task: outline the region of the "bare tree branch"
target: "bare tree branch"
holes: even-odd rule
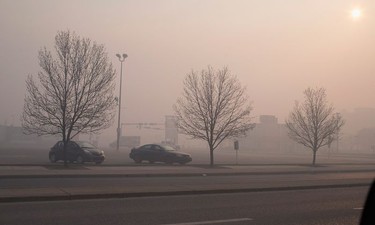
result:
[[[68,31],[62,31],[57,34],[55,38],[55,47],[56,57],[44,47],[39,52],[39,64],[42,70],[38,73],[39,83],[36,83],[30,74],[26,81],[27,94],[25,98],[24,109],[22,117],[22,123],[25,133],[35,133],[39,135],[61,135],[64,143],[66,143],[80,133],[96,132],[105,128],[109,127],[114,116],[114,111],[115,103],[113,94],[115,73],[111,63],[108,62],[108,58],[103,45],[92,43],[90,39],[82,38]]]
[[[215,71],[212,67],[208,67],[207,70],[202,70],[198,76],[197,72],[193,71],[187,75],[184,81],[184,87],[182,97],[179,98],[174,106],[175,113],[178,119],[178,126],[181,132],[196,139],[207,141],[210,151],[210,163],[213,167],[213,151],[226,139],[234,137],[244,136],[248,130],[252,129],[254,125],[251,121],[250,113],[252,108],[248,101],[248,97],[245,93],[245,89],[240,83],[236,77],[232,76],[226,67],[221,70]]]
[[[344,124],[344,121],[339,113],[334,113],[334,109],[333,106],[328,104],[326,98],[326,93],[324,88],[313,89],[309,88],[304,91],[305,99],[301,106],[297,101],[293,110],[286,121],[286,125],[289,131],[288,134],[291,139],[309,148],[313,151],[313,159],[312,164],[315,165],[316,153],[321,147],[328,145],[332,142],[332,138],[335,134],[337,135]]]

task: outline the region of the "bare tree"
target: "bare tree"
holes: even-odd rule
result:
[[[64,146],[64,165],[67,165],[66,157],[66,144],[73,138],[80,133],[85,133],[96,132],[107,127],[111,124],[114,114],[113,110],[116,104],[113,94],[115,73],[109,61],[103,45],[92,43],[90,39],[80,37],[68,31],[63,32],[58,32],[55,38],[55,48],[56,54],[54,55],[44,47],[39,52],[39,62],[41,70],[38,74],[39,82],[34,81],[33,76],[29,75],[26,81],[27,93],[25,98],[23,115],[22,116],[22,124],[25,133],[30,134],[32,133],[40,135],[61,135]]]
[[[322,147],[328,145],[332,142],[332,137],[338,134],[341,128],[344,124],[344,121],[342,117],[339,113],[334,113],[334,109],[333,106],[327,103],[325,88],[317,88],[315,89],[309,88],[304,91],[305,100],[302,104],[296,103],[293,110],[286,121],[286,125],[288,128],[288,134],[291,139],[309,148],[313,151],[313,156],[312,165],[315,165],[317,151]]]
[[[227,68],[216,71],[211,67],[206,70],[202,70],[200,74],[194,71],[186,75],[182,97],[179,98],[174,106],[174,109],[177,116],[179,131],[195,139],[200,139],[208,142],[210,153],[210,165],[214,166],[214,151],[225,139],[235,137],[244,136],[248,130],[255,126],[251,122],[250,112],[252,108],[245,93],[245,88],[241,86],[240,82],[236,77],[231,75]]]

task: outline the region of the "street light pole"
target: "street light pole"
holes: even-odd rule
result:
[[[117,141],[116,150],[119,151],[120,138],[121,134],[121,101],[122,83],[122,66],[125,59],[126,57],[127,59],[127,54],[121,54],[123,55],[117,54],[115,55],[118,57],[121,64],[120,77],[120,85],[118,103],[119,106],[118,111],[118,120],[117,137]]]

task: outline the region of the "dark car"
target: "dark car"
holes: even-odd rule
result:
[[[81,164],[85,162],[95,162],[97,165],[103,162],[105,158],[104,152],[100,150],[91,144],[87,142],[81,141],[71,141],[67,143],[66,156],[67,161],[71,162],[75,162]],[[49,158],[51,162],[55,162],[60,160],[64,160],[63,152],[64,144],[61,140],[52,147],[49,153]]]
[[[150,163],[159,162],[163,162],[169,164],[177,163],[181,164],[185,164],[191,161],[192,161],[192,159],[190,155],[186,153],[180,152],[176,150],[172,147],[167,145],[149,144],[145,145],[144,145],[137,148],[133,148],[128,156],[132,159],[137,163],[140,163],[145,160],[145,161],[149,161]]]

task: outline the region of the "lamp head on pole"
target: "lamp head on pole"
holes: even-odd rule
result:
[[[121,54],[123,55],[117,54],[115,55],[119,58],[120,62],[122,62],[126,59],[124,58],[127,58],[128,55],[126,54]]]

